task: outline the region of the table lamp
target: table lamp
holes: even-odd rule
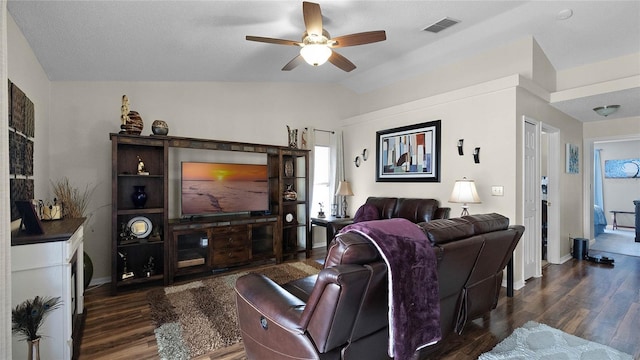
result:
[[[481,203],[480,199],[477,192],[475,185],[474,180],[467,180],[466,177],[461,180],[456,180],[453,190],[450,197],[449,202],[454,203],[462,203],[462,212],[461,216],[469,215],[468,208],[467,204],[474,203]]]
[[[345,181],[340,181],[335,195],[342,196],[342,207],[341,216],[338,217],[344,218],[348,217],[347,212],[347,202],[346,197],[348,196],[352,196],[354,195],[352,191],[349,182]]]

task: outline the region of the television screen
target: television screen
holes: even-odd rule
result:
[[[187,216],[258,211],[269,211],[269,195],[267,169],[267,165],[194,162],[182,162],[181,171],[181,211],[183,216]]]

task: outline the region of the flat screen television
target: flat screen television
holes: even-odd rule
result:
[[[269,212],[269,197],[267,165],[200,162],[181,162],[181,213],[183,217],[214,215],[232,213]]]

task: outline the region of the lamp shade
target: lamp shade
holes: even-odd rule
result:
[[[479,203],[481,202],[476,189],[474,181],[464,178],[461,180],[456,180],[453,190],[450,197],[449,202],[456,203]]]
[[[336,195],[345,196],[352,196],[354,195],[351,189],[349,182],[345,181],[340,181],[339,184],[338,188],[336,192]]]

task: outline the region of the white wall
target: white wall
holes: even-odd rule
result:
[[[151,123],[156,119],[165,120],[169,126],[169,135],[287,146],[287,124],[296,129],[311,125],[323,129],[334,129],[340,120],[353,115],[354,94],[336,85],[187,82],[52,82],[51,114],[52,124],[50,131],[51,142],[50,151],[46,157],[53,165],[50,176],[53,180],[67,175],[78,188],[89,184],[97,187],[88,208],[91,215],[85,229],[85,250],[93,258],[95,279],[110,277],[111,147],[109,133],[119,131],[121,98],[124,93],[129,96],[131,110],[139,111],[144,121],[143,135],[151,134]],[[177,214],[174,195],[169,204],[173,214]]]

